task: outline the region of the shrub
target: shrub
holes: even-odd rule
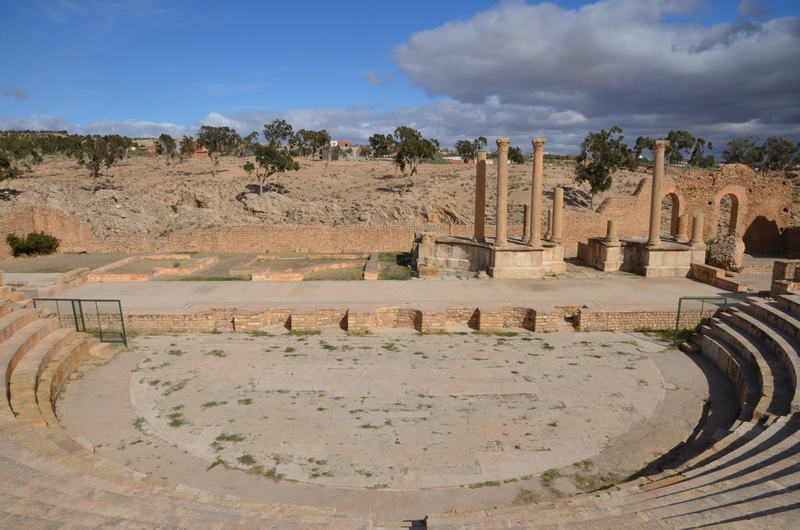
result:
[[[31,232],[24,238],[17,237],[13,234],[7,234],[6,241],[12,249],[13,255],[17,257],[23,254],[31,255],[48,254],[54,253],[60,244],[60,240],[53,236],[47,234]]]

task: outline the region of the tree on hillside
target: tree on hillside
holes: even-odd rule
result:
[[[669,143],[665,150],[665,156],[667,163],[665,167],[665,175],[669,174],[669,165],[676,164],[687,161],[690,154],[696,143],[695,137],[688,132],[681,130],[676,131],[670,131],[667,136]]]
[[[433,158],[439,149],[439,144],[438,140],[432,139],[424,139],[420,132],[409,127],[401,126],[396,128],[393,134],[394,142],[397,150],[394,158],[394,162],[400,169],[406,177],[412,177],[417,171],[418,166],[423,159],[428,158]]]
[[[646,150],[650,151],[652,160],[655,153],[655,141],[648,137],[639,136],[632,151],[632,165],[631,169],[634,170],[639,166],[639,161],[642,157],[643,152]]]
[[[123,159],[128,148],[132,146],[132,142],[129,138],[115,135],[101,136],[86,136],[82,138],[79,144],[76,144],[75,149],[71,154],[77,158],[78,164],[84,166],[89,169],[95,181],[95,190],[97,185],[96,182],[102,169],[109,169],[119,161]]]
[[[454,143],[455,152],[460,156],[464,163],[468,163],[476,158],[479,151],[487,145],[487,139],[481,136],[471,142],[468,140],[460,140]]]
[[[758,150],[758,167],[764,177],[773,171],[782,171],[786,177],[794,166],[800,162],[800,143],[797,147],[790,141],[783,138],[774,136],[768,138],[765,142]]]
[[[690,173],[692,165],[703,168],[715,167],[716,163],[713,155],[705,156],[705,148],[713,149],[713,145],[712,142],[707,142],[702,138],[697,138],[691,152],[686,160]]]
[[[590,132],[580,146],[581,152],[576,158],[575,179],[579,184],[587,183],[590,187],[591,202],[590,209],[594,210],[594,198],[596,194],[607,191],[612,186],[612,174],[623,167],[633,167],[633,153],[623,141],[622,128],[614,126],[608,131],[602,130],[598,133]]]
[[[242,158],[253,155],[255,152],[255,148],[257,144],[258,132],[251,132],[250,134],[242,138],[239,138],[235,149],[235,153],[238,157]]]
[[[508,159],[511,163],[516,164],[525,164],[525,158],[522,152],[521,148],[514,146],[510,146],[508,150]]]
[[[743,138],[737,138],[730,140],[727,144],[727,149],[722,151],[722,159],[725,164],[744,164],[752,167],[755,163],[758,157],[757,137],[751,137],[747,139]]]
[[[264,125],[263,133],[266,141],[271,147],[279,147],[282,141],[288,142],[293,136],[293,129],[291,125],[284,120],[280,119],[275,119],[272,123]]]
[[[43,158],[39,144],[34,136],[9,131],[0,133],[0,181],[11,178],[15,178],[23,174],[25,170],[30,170],[31,164],[37,164],[42,162]]]
[[[177,146],[177,141],[167,134],[165,133],[159,136],[155,143],[155,151],[158,156],[166,155],[169,160],[174,157]]]
[[[390,135],[374,134],[368,140],[373,150],[373,156],[378,158],[378,160],[390,154],[395,146],[394,138]]]
[[[298,147],[298,152],[300,157],[306,156],[306,148],[314,145],[316,141],[316,131],[301,129],[294,136],[295,143]]]
[[[208,154],[212,161],[212,174],[215,178],[220,156],[231,154],[235,149],[240,139],[235,130],[228,127],[217,127],[204,125],[199,128],[198,134],[197,143],[206,149]]]
[[[275,146],[269,145],[258,145],[255,150],[255,159],[259,167],[255,170],[259,183],[259,195],[262,194],[264,185],[269,177],[277,173],[282,173],[286,171],[295,171],[299,170],[299,163],[293,160],[290,156],[282,154]],[[245,169],[250,173],[251,169],[249,171],[246,165]]]
[[[182,158],[187,158],[191,156],[195,153],[195,149],[194,140],[191,136],[184,136],[180,143],[180,154]]]

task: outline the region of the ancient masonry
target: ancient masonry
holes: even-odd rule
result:
[[[564,272],[566,268],[561,233],[563,205],[563,193],[555,193],[550,240],[544,241],[541,235],[543,163],[545,139],[534,139],[532,143],[534,150],[531,203],[525,210],[523,232],[520,238],[509,239],[507,222],[508,204],[508,148],[511,141],[507,138],[497,139],[498,152],[498,164],[496,215],[496,233],[493,241],[487,239],[485,231],[485,156],[480,157],[476,166],[475,224],[472,238],[452,236],[435,238],[433,233],[426,231],[419,234],[415,241],[413,252],[420,278],[439,278],[439,269],[450,269],[477,272],[486,272],[494,278],[541,278],[546,275]]]

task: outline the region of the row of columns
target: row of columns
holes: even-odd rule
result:
[[[546,138],[532,139],[534,154],[530,208],[525,208],[525,231],[522,242],[533,247],[541,247],[542,243],[541,228],[544,148]],[[508,191],[508,150],[510,143],[510,138],[500,138],[496,141],[498,149],[497,163],[498,167],[496,213],[496,228],[495,247],[508,247],[507,231]],[[485,242],[486,162],[486,152],[480,152],[477,157],[476,172],[475,221],[473,241]],[[549,224],[549,240],[559,245],[562,240],[563,188],[558,187],[554,189],[553,207]]]
[[[531,140],[534,154],[530,207],[525,208],[525,230],[521,243],[535,247],[542,247],[541,226],[543,175],[544,137]],[[508,150],[510,143],[510,138],[500,138],[496,140],[498,151],[498,164],[495,247],[507,247],[508,175]],[[657,248],[661,246],[660,230],[661,220],[661,193],[663,189],[665,151],[670,142],[666,140],[656,140],[655,145],[656,149],[653,170],[648,248]],[[486,167],[486,152],[481,152],[477,154],[476,177],[475,218],[473,240],[485,243]],[[563,188],[557,187],[554,189],[553,208],[550,214],[548,239],[557,244],[562,242]],[[702,237],[704,218],[703,214],[696,214],[693,219],[692,228],[692,237],[688,242],[690,246],[696,247],[703,244]],[[678,218],[678,242],[685,243],[687,238],[688,218],[684,215]],[[617,242],[616,221],[608,220],[606,241]]]

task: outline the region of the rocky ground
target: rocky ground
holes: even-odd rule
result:
[[[406,179],[389,161],[333,161],[327,167],[323,161],[300,160],[300,171],[274,176],[259,196],[257,178],[248,176],[243,167],[246,159],[224,157],[214,177],[210,159],[194,159],[177,162],[154,158],[130,157],[106,171],[95,182],[84,168],[70,158],[50,157],[21,178],[4,181],[0,187],[0,216],[17,205],[36,204],[59,208],[92,224],[94,234],[99,238],[114,234],[151,234],[162,237],[172,233],[234,225],[269,223],[312,224],[386,224],[423,223],[430,219],[453,222],[472,222],[475,165],[422,164],[417,175]],[[567,210],[588,208],[590,198],[585,188],[578,187],[573,180],[573,162],[557,161],[545,165],[545,192],[557,185],[567,186],[565,197]],[[529,201],[532,164],[509,167],[509,217],[512,224],[522,222],[522,204]],[[596,198],[595,208],[606,196],[631,194],[641,178],[649,175],[643,171],[617,173],[612,191]],[[487,214],[492,216],[496,166],[488,166]]]

